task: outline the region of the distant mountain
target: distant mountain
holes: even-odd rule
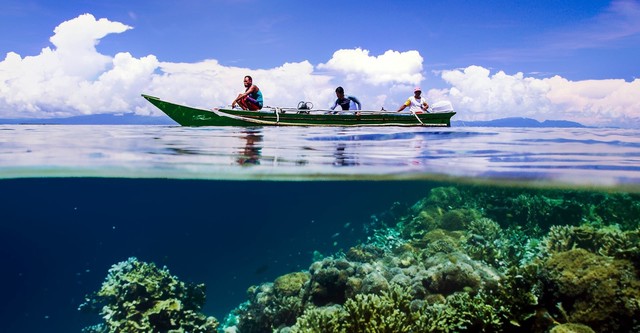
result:
[[[24,118],[20,119],[0,119],[0,124],[44,124],[67,125],[178,125],[174,121],[167,117],[163,116],[153,117],[155,116],[144,116],[136,115],[132,113],[119,115],[109,114],[102,114],[78,116],[64,118],[36,119],[28,119]]]
[[[546,120],[542,122],[530,118],[516,117],[512,117],[510,118],[504,118],[487,121],[451,121],[452,126],[481,127],[547,127],[566,128],[587,127],[577,122],[562,120]]]

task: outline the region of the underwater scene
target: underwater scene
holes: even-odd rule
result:
[[[1,317],[7,332],[237,332],[640,332],[640,194],[638,190],[640,147],[634,133],[568,133],[561,129],[530,133],[523,129],[422,129],[417,132],[364,133],[360,130],[316,133],[293,130],[211,131],[164,128],[129,128],[77,127],[90,138],[83,142],[73,141],[60,127],[29,127],[31,141],[7,139],[27,129],[15,127],[1,130],[0,201],[3,209],[0,238],[5,300]],[[111,138],[97,141],[92,135]]]

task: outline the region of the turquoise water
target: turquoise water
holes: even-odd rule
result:
[[[640,170],[640,131],[615,129],[450,128],[187,128],[171,126],[113,126],[13,125],[0,127],[0,200],[3,210],[0,234],[0,253],[6,299],[0,317],[8,332],[73,332],[102,321],[99,314],[77,310],[86,295],[99,290],[111,265],[133,258],[166,267],[182,281],[206,284],[206,301],[200,311],[222,321],[229,312],[254,296],[246,293],[249,287],[271,282],[290,272],[308,271],[313,262],[369,244],[381,249],[406,246],[420,248],[438,230],[468,232],[474,224],[439,219],[462,209],[479,213],[473,220],[491,219],[500,224],[504,235],[518,235],[523,242],[542,242],[555,225],[615,229],[622,233],[638,229]],[[494,254],[478,254],[477,248],[464,247],[476,262],[484,262],[502,274],[508,267],[525,266],[532,258],[524,254],[501,257]],[[566,322],[557,307],[540,304],[556,322]],[[438,201],[433,197],[450,193],[457,188],[456,200]],[[598,253],[637,264],[637,257]],[[637,244],[637,239],[625,234],[625,241]],[[592,327],[612,327],[601,323],[589,322]],[[568,309],[570,318],[579,317]],[[452,291],[439,291],[445,297]],[[495,244],[506,241],[496,237]]]

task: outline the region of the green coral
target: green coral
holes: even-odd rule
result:
[[[310,309],[305,312],[291,329],[291,333],[314,332],[329,332],[348,333],[371,332],[387,333],[406,332],[479,332],[500,331],[502,327],[501,314],[479,295],[473,296],[467,293],[456,293],[431,304],[423,301],[412,300],[408,289],[395,285],[388,292],[384,292],[380,295],[372,294],[360,294],[353,298],[346,301],[343,307],[335,306]]]
[[[417,322],[419,323],[417,332],[497,332],[502,330],[503,323],[500,311],[487,302],[487,300],[480,294],[472,296],[468,293],[454,293],[446,298],[446,302],[433,305],[426,308],[424,312],[420,315]]]
[[[589,327],[585,325],[573,323],[568,323],[564,324],[561,324],[554,327],[548,332],[550,333],[595,333],[595,331]]]
[[[346,315],[344,319],[346,332],[378,332],[382,333],[409,332],[411,329],[411,319],[409,311],[409,305],[411,300],[408,291],[396,286],[391,288],[391,292],[382,292],[382,295],[370,294],[359,294],[345,302],[344,307]]]
[[[539,300],[544,293],[544,286],[541,280],[540,272],[541,266],[540,261],[523,266],[512,266],[505,273],[499,284],[484,289],[479,292],[483,297],[493,308],[498,309],[503,321],[504,325],[513,328],[518,328],[517,331],[541,331],[532,329],[534,326],[543,330],[554,321],[548,321],[544,318],[539,318],[541,313],[546,311],[540,307]]]
[[[338,305],[323,307],[315,308],[310,308],[305,311],[303,315],[299,317],[295,325],[291,327],[290,333],[329,332],[334,333],[347,333],[347,329],[344,320],[346,314],[342,306]]]
[[[472,221],[467,225],[468,240],[465,244],[464,247],[469,256],[476,260],[481,260],[498,268],[501,258],[501,253],[496,245],[496,243],[500,236],[502,231],[500,225],[496,222],[487,218],[480,218]]]
[[[290,326],[294,324],[298,316],[302,315],[304,310],[302,297],[295,293],[292,287],[302,282],[305,278],[298,274],[284,278],[279,281],[279,285],[280,290],[276,291],[273,283],[265,283],[258,286],[251,286],[247,292],[250,300],[234,311],[234,315],[237,321],[237,327],[240,332],[246,333],[271,332],[283,327]]]
[[[552,226],[547,236],[544,237],[542,243],[542,255],[547,256],[551,254],[566,251],[577,248],[581,248],[600,255],[609,256],[621,259],[628,259],[638,263],[640,256],[640,229],[629,231],[622,231],[618,225],[611,225],[599,228],[596,228],[590,225],[583,225],[581,226]]]
[[[464,199],[458,189],[454,187],[439,187],[431,190],[428,196],[418,202],[408,210],[409,214],[399,219],[398,228],[404,238],[411,239],[420,238],[426,233],[437,228],[443,228],[449,230],[460,230],[465,222],[469,220],[468,216],[470,212],[462,208]]]
[[[460,250],[462,244],[465,240],[464,233],[457,231],[449,231],[441,229],[436,229],[429,232],[421,239],[412,241],[415,246],[423,249],[423,257],[428,258],[438,253],[452,253]]]
[[[350,248],[345,255],[348,260],[356,262],[360,262],[364,263],[369,262],[373,262],[377,258],[383,255],[384,250],[372,244],[360,244]]]
[[[494,220],[504,227],[518,224],[526,229],[536,227],[545,233],[552,225],[580,225],[586,223],[598,226],[618,224],[622,230],[634,230],[640,225],[640,198],[639,194],[621,193],[603,193],[584,191],[546,189],[542,190],[517,188],[485,187],[460,187],[460,194],[463,199],[464,207],[481,209],[484,216]],[[529,233],[536,238],[541,235]]]
[[[437,228],[440,226],[440,218],[443,212],[442,210],[434,210],[432,211],[420,211],[405,222],[401,222],[398,226],[401,231],[403,237],[409,239],[421,238],[425,233]]]
[[[601,256],[579,248],[563,252],[555,253],[547,259],[544,266],[543,275],[547,288],[554,292],[547,295],[555,303],[560,303],[564,314],[572,322],[577,322],[586,324],[598,331],[630,331],[633,324],[637,326],[640,315],[640,282],[637,270],[630,261]]]
[[[588,216],[587,220],[594,221],[600,221],[606,225],[616,224],[621,226],[621,230],[632,230],[637,229],[640,225],[640,195],[637,193],[592,193],[585,199],[596,204],[589,205]]]
[[[421,204],[424,205],[434,206],[445,209],[449,209],[462,207],[465,199],[458,188],[454,187],[437,187],[432,189],[429,194]]]
[[[446,212],[442,215],[440,224],[443,229],[452,231],[457,230],[465,230],[471,222],[480,218],[478,211],[471,209],[455,209]]]
[[[102,306],[100,311],[105,323],[85,328],[85,332],[105,333],[130,332],[168,332],[215,333],[219,322],[213,317],[208,317],[200,313],[205,300],[205,285],[186,284],[180,281],[165,268],[159,269],[152,263],[139,262],[135,257],[114,265],[110,268],[107,277],[98,292],[87,296],[80,309],[96,309]]]
[[[309,279],[309,274],[304,272],[294,272],[278,277],[274,282],[274,290],[277,295],[284,296],[294,296],[298,295],[301,291],[303,286]]]

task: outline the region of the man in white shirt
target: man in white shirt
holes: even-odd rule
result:
[[[414,96],[409,97],[405,103],[396,111],[401,113],[408,105],[410,108],[410,113],[423,113],[428,112],[427,110],[429,106],[425,99],[421,98],[421,88],[417,87],[414,90]]]

